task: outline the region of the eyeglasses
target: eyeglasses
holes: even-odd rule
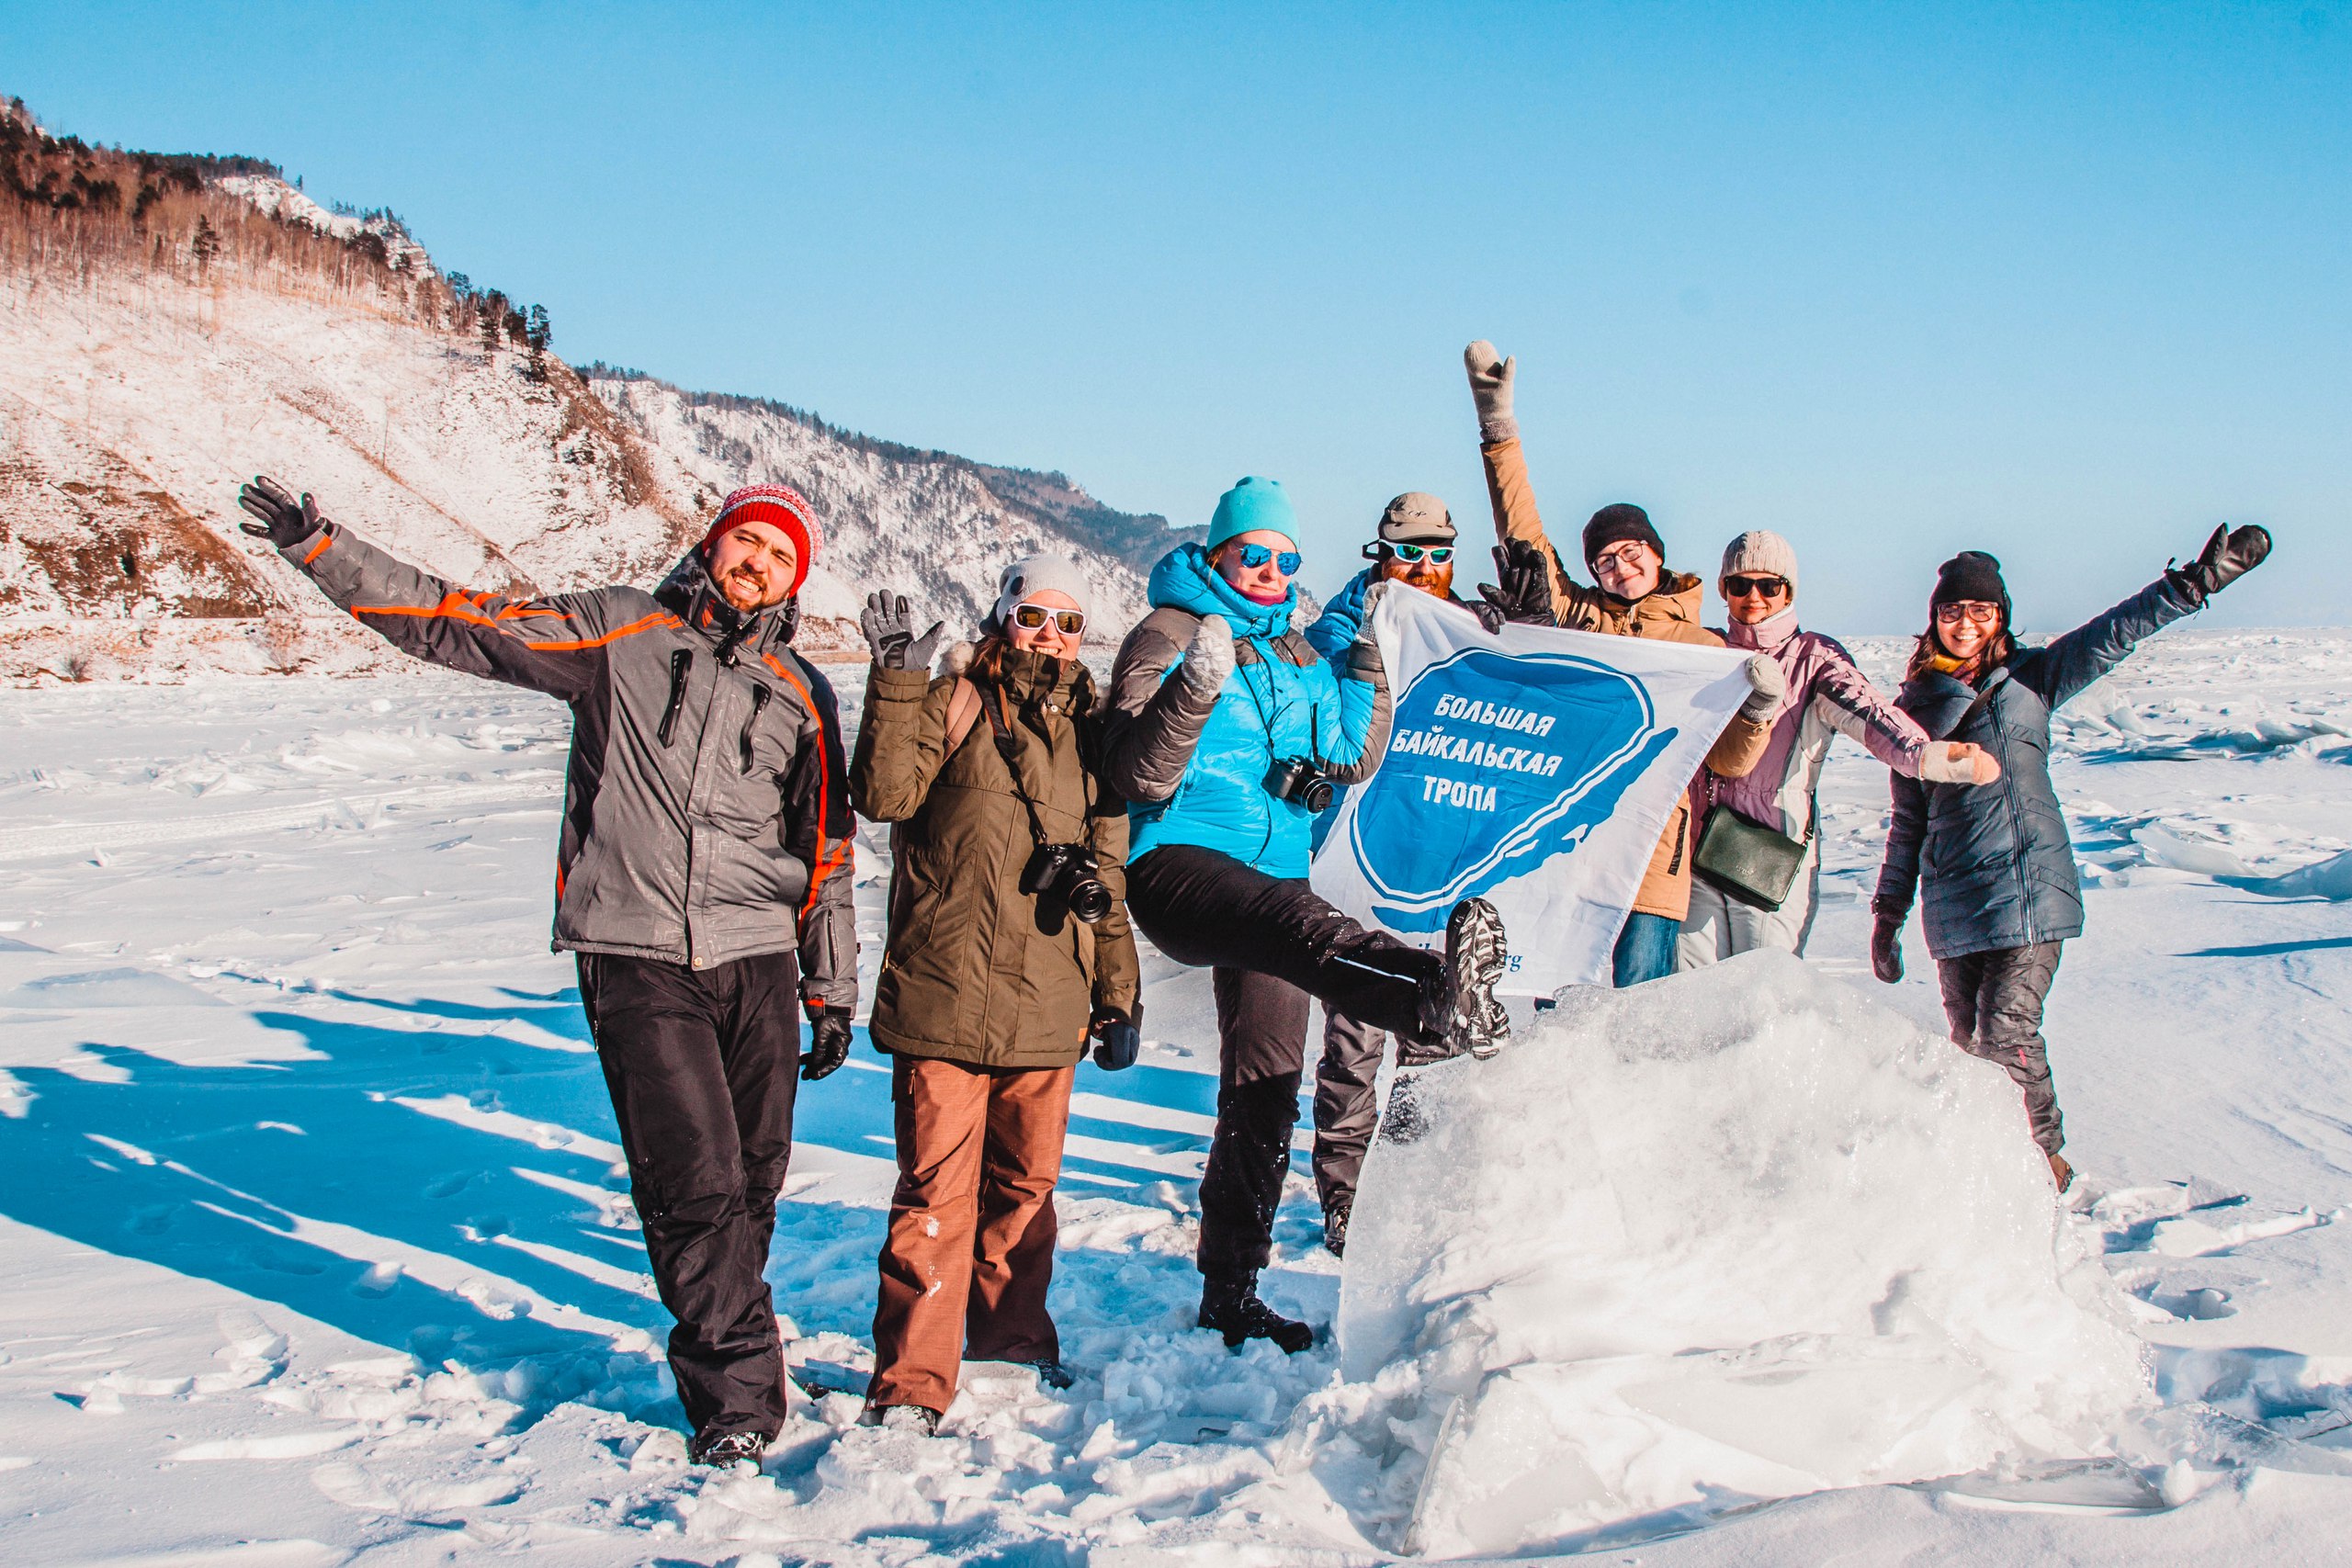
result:
[[[1965,619],[1979,625],[1990,626],[1998,622],[2001,616],[2000,606],[1996,603],[1972,601],[1939,604],[1933,607],[1934,619],[1939,624],[1952,625]]]
[[[1454,554],[1453,547],[1447,546],[1429,547],[1409,543],[1395,543],[1385,547],[1396,558],[1408,564],[1417,564],[1426,559],[1430,564],[1442,566],[1450,563]]]
[[[1768,598],[1776,598],[1790,591],[1791,585],[1788,579],[1779,575],[1753,576],[1744,575],[1726,575],[1721,581],[1725,599],[1758,594]]]
[[[1281,575],[1287,577],[1296,576],[1303,564],[1303,555],[1295,549],[1278,553],[1261,544],[1248,543],[1238,546],[1238,560],[1244,568],[1254,569],[1264,566],[1270,560],[1274,562]]]
[[[1052,609],[1041,604],[1024,603],[1015,606],[1012,612],[1012,623],[1021,629],[1035,630],[1044,627],[1049,618],[1064,636],[1076,637],[1081,633],[1087,620],[1083,612],[1069,609]]]

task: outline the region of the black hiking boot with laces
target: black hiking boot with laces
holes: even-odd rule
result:
[[[1206,1278],[1197,1321],[1199,1326],[1221,1333],[1228,1348],[1238,1349],[1250,1338],[1266,1338],[1288,1354],[1296,1355],[1314,1344],[1314,1331],[1307,1324],[1281,1316],[1258,1296],[1255,1270],[1239,1275]]]
[[[770,1440],[767,1435],[756,1432],[728,1432],[712,1434],[698,1434],[690,1444],[689,1459],[695,1465],[724,1468],[744,1461],[757,1465],[763,1457]]]

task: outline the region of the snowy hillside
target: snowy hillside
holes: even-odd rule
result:
[[[327,212],[259,164],[116,153],[46,138],[19,113],[0,119],[0,677],[173,676],[181,670],[386,669],[394,656],[335,615],[272,554],[234,530],[236,482],[263,470],[315,491],[327,513],[466,586],[552,591],[614,581],[653,581],[736,484],[779,479],[806,489],[825,516],[826,549],[805,593],[803,645],[816,650],[855,647],[854,614],[868,586],[896,587],[961,628],[976,620],[1004,562],[1040,547],[1076,554],[1099,584],[1106,629],[1125,626],[1142,603],[1137,564],[1174,540],[1160,522],[1103,509],[1064,479],[868,441],[767,403],[685,393],[659,381],[599,370],[591,381],[548,352],[545,315],[437,269],[393,217]]]
[[[2042,1188],[2006,1076],[1942,1044],[1933,975],[1913,923],[1903,986],[1869,979],[1866,900],[1884,829],[1885,771],[1841,740],[1825,780],[1825,907],[1804,969],[1739,966],[1576,1005],[1518,1055],[1450,1069],[1495,1122],[1486,1155],[1419,1181],[1375,1148],[1350,1276],[1324,1252],[1303,1155],[1276,1225],[1271,1298],[1329,1331],[1381,1304],[1380,1233],[1416,1273],[1420,1364],[1324,1344],[1294,1359],[1192,1329],[1195,1191],[1217,1084],[1208,978],[1146,953],[1148,1055],[1125,1075],[1080,1069],[1052,1305],[1078,1384],[1057,1393],[1020,1368],[975,1364],[938,1439],[855,1427],[854,1396],[803,1400],[763,1470],[688,1471],[609,1107],[564,961],[545,950],[565,716],[548,701],[421,670],[374,683],[208,678],[171,691],[92,686],[0,694],[0,1561],[312,1565],[533,1560],[560,1565],[1372,1564],[1475,1533],[1651,1568],[1841,1562],[2331,1563],[2352,1524],[2352,878],[2294,873],[2346,862],[2352,636],[2168,631],[2063,713],[2053,759],[2086,881],[2089,931],[2066,949],[2047,1029],[2079,1185],[2062,1209]],[[865,1364],[891,1151],[888,1068],[861,1040],[847,1069],[806,1089],[771,1268],[793,1362],[814,1381],[854,1383]],[[2129,1338],[2147,1381],[2059,1422],[2037,1418],[2114,1370],[2051,1282]],[[869,830],[856,851],[863,962],[877,963],[888,836]],[[1463,1242],[1452,1282],[1412,1261],[1442,1220]],[[854,715],[859,667],[833,671]],[[1895,643],[1857,649],[1883,675]]]

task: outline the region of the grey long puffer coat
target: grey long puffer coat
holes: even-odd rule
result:
[[[2072,938],[2083,930],[2084,910],[2071,844],[2049,772],[2050,715],[2121,661],[2141,639],[2199,607],[2183,589],[2164,579],[2041,649],[2015,650],[2006,661],[2010,676],[1957,733],[1952,732],[1980,692],[1953,675],[1929,669],[1906,682],[1896,702],[1935,739],[1976,742],[1996,757],[2003,775],[1992,785],[1934,784],[1892,774],[1893,815],[1874,903],[1884,912],[1907,913],[1919,888],[1928,950],[1938,961]]]

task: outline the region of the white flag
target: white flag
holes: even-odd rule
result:
[[[1612,949],[1667,821],[1719,734],[1748,694],[1742,655],[1725,649],[1518,625],[1489,635],[1470,612],[1423,592],[1400,589],[1383,595],[1372,618],[1396,704],[1392,740],[1378,773],[1343,799],[1312,863],[1313,887],[1343,912],[1420,946],[1437,945],[1454,904],[1474,895],[1490,900],[1502,917],[1511,953],[1504,991],[1547,996],[1564,985],[1608,983]]]

